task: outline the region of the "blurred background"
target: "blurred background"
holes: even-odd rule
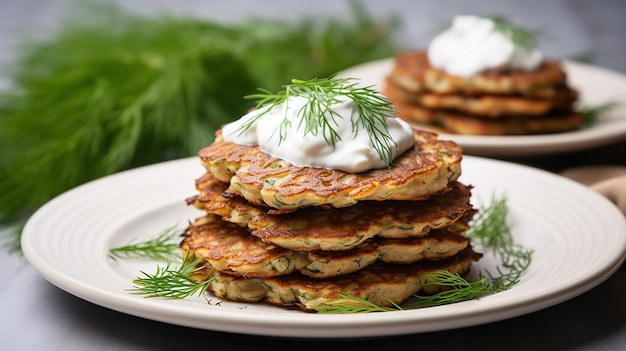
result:
[[[359,0],[370,13],[379,18],[398,16],[402,23],[398,36],[400,43],[406,48],[423,47],[428,44],[434,31],[457,14],[475,14],[480,15],[501,14],[528,27],[542,31],[541,49],[547,54],[554,57],[586,57],[594,64],[621,71],[626,73],[626,47],[624,19],[626,15],[626,2],[618,0],[558,0],[548,1],[536,0],[514,1],[480,0],[467,1],[461,0],[389,0],[385,1]],[[116,3],[131,11],[146,14],[168,13],[197,16],[203,18],[225,22],[235,22],[252,17],[273,18],[296,21],[309,16],[321,18],[344,18],[350,14],[350,1],[324,0],[308,1],[272,0],[261,1],[247,0],[213,1],[191,0],[169,1],[165,0],[114,0],[104,2]],[[1,0],[0,5],[0,55],[4,61],[11,57],[13,47],[25,33],[48,33],[59,25],[60,20],[81,1],[65,0]]]

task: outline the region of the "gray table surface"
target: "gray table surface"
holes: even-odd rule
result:
[[[452,330],[367,340],[306,341],[241,335],[188,328],[144,319],[107,309],[75,297],[48,283],[23,257],[1,250],[0,259],[0,350],[146,350],[193,349],[296,348],[357,347],[393,349],[474,350],[626,350],[626,267],[622,266],[612,277],[593,289],[575,298],[537,312],[498,322]],[[395,13],[403,19],[404,27],[402,39],[407,48],[423,47],[430,41],[427,33],[439,23],[458,14],[502,14],[535,28],[545,28],[550,40],[541,45],[547,55],[566,58],[584,55],[591,59],[591,63],[626,74],[626,1],[561,0],[557,1],[528,0],[524,1],[450,0],[428,1],[370,1],[364,2],[371,12],[386,17]],[[130,0],[119,2],[130,9],[143,12],[175,11],[225,20],[234,20],[248,16],[288,17],[296,19],[303,15],[340,16],[348,11],[348,3],[343,1],[321,0],[307,2],[286,0],[260,1],[249,0],[205,1]],[[0,62],[10,60],[13,47],[23,31],[45,31],[57,25],[60,16],[72,6],[72,2],[64,0],[0,0]],[[586,159],[570,154],[561,159],[561,168],[585,164]],[[626,165],[623,143],[613,147],[623,156],[617,160],[617,164]],[[545,158],[536,161],[537,166],[549,169],[553,159]],[[533,159],[524,159],[525,163],[533,164]]]

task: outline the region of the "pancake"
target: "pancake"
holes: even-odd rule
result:
[[[378,261],[399,264],[407,264],[422,260],[439,260],[453,256],[468,246],[468,240],[463,234],[443,229],[433,231],[427,236],[408,239],[373,239],[351,249],[343,251],[316,251],[302,252],[285,249],[264,242],[248,233],[243,227],[230,223],[224,223],[216,215],[208,215],[198,219],[187,228],[181,245],[184,257],[191,253],[207,262],[217,271],[235,276],[252,277],[269,277],[287,275],[297,271],[306,276],[318,278],[331,277],[351,273],[364,268]]]
[[[375,236],[387,238],[406,238],[426,235],[432,230],[451,226],[458,231],[465,231],[468,226],[464,216],[471,218],[475,212],[470,202],[471,187],[454,181],[448,191],[421,201],[362,201],[353,206],[337,209],[325,207],[308,207],[291,213],[277,214],[267,213],[267,208],[250,204],[240,197],[222,197],[227,185],[218,181],[210,174],[206,174],[195,182],[200,193],[186,201],[201,210],[220,216],[226,221],[248,227],[253,235],[268,243],[298,251],[314,251],[318,250],[331,251],[347,250],[356,246]]]
[[[416,142],[414,146],[394,160],[393,164],[388,168],[371,170],[360,173],[351,173],[318,167],[300,167],[262,152],[258,146],[241,145],[224,141],[219,130],[216,134],[216,139],[212,144],[199,151],[199,157],[204,167],[220,181],[230,183],[227,193],[241,196],[251,203],[284,211],[292,211],[304,207],[326,205],[337,208],[354,205],[359,201],[370,200],[376,201],[391,200],[415,200],[424,199],[443,190],[461,175],[462,148],[453,141],[438,139],[436,133],[423,130],[415,130],[414,134]]]
[[[536,118],[530,119],[516,116],[500,119],[489,119],[466,115],[451,113],[441,113],[441,127],[450,133],[472,135],[525,135],[538,134],[557,133],[571,131],[579,128],[584,125],[584,119],[579,113],[557,113],[546,115],[541,118]]]
[[[350,299],[342,298],[341,293],[355,298],[367,300],[379,306],[389,306],[400,304],[417,293],[430,294],[438,292],[444,288],[433,286],[423,287],[429,274],[439,270],[447,270],[453,274],[464,275],[469,269],[472,263],[483,256],[468,247],[458,254],[447,259],[435,261],[421,261],[411,264],[389,264],[378,262],[356,272],[336,277],[321,279],[313,279],[300,274],[292,274],[284,276],[267,278],[243,278],[217,272],[212,272],[215,279],[208,287],[218,298],[249,303],[265,301],[271,304],[283,306],[297,306],[306,311],[311,311],[318,307],[326,305],[342,305],[363,306],[360,302]]]
[[[429,126],[427,127],[438,126],[440,123],[440,115],[435,111],[425,108],[413,103],[399,100],[391,100],[398,117],[410,123],[417,123],[417,127]]]
[[[432,110],[412,104],[400,103],[394,103],[398,117],[422,127],[434,127],[438,132],[445,133],[475,135],[523,135],[565,132],[577,129],[584,125],[584,120],[579,113],[571,112],[555,112],[544,115],[539,118],[529,118],[525,116],[509,116],[498,118],[487,118],[479,116],[441,110]]]
[[[394,103],[405,103],[412,104],[429,109],[454,111],[484,117],[497,118],[511,115],[533,117],[541,117],[553,111],[571,111],[572,107],[578,96],[576,91],[567,87],[558,88],[554,97],[548,99],[532,98],[516,95],[471,95],[427,93],[412,93],[404,91],[388,78],[380,92],[387,97]],[[425,122],[429,121],[421,119]]]
[[[389,78],[402,89],[413,93],[430,92],[445,94],[455,94],[474,95],[495,94],[516,95],[547,98],[552,98],[558,93],[558,87],[566,86],[566,75],[561,65],[558,61],[546,59],[537,69],[528,71],[520,70],[513,70],[502,72],[489,71],[476,74],[469,77],[464,77],[451,75],[442,70],[435,68],[430,65],[426,51],[405,51],[396,56],[394,66]]]

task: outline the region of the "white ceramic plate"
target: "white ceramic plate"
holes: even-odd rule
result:
[[[479,207],[487,206],[493,197],[507,196],[510,210],[510,223],[515,240],[520,244],[535,250],[531,266],[518,285],[507,291],[467,302],[418,310],[365,314],[331,315],[312,314],[263,304],[218,303],[217,298],[194,298],[176,301],[132,295],[127,291],[133,286],[131,281],[143,271],[153,273],[159,262],[111,259],[108,254],[109,249],[147,238],[175,224],[185,224],[202,213],[185,205],[184,198],[195,194],[194,180],[204,172],[196,158],[189,158],[136,169],[109,176],[78,187],[59,196],[40,208],[29,220],[23,232],[22,245],[26,258],[47,280],[70,293],[99,305],[133,315],[179,325],[222,331],[283,337],[330,338],[382,336],[449,329],[495,321],[535,311],[579,295],[608,278],[622,263],[626,254],[626,220],[612,203],[585,187],[556,175],[511,163],[468,156],[463,161],[462,182],[475,186],[473,193],[474,204]],[[473,269],[494,269],[497,262],[487,254]]]
[[[464,153],[469,155],[486,156],[527,156],[579,150],[606,145],[626,139],[626,75],[598,67],[569,61],[564,61],[564,68],[568,75],[569,84],[580,92],[580,106],[597,106],[609,102],[617,102],[621,105],[610,113],[605,115],[592,125],[575,131],[560,133],[539,135],[505,136],[482,136],[447,134],[441,134],[443,138],[452,139],[464,147]],[[359,65],[341,72],[337,76],[359,78],[362,84],[378,87],[392,68],[394,59],[384,59]]]

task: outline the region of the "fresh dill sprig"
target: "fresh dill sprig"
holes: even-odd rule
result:
[[[135,288],[131,290],[131,294],[142,295],[146,297],[156,297],[168,299],[183,299],[192,296],[202,296],[206,291],[214,279],[212,276],[204,277],[195,277],[207,267],[200,265],[202,258],[186,256],[183,260],[182,264],[177,268],[172,267],[172,263],[168,262],[165,266],[157,266],[156,272],[152,274],[141,272],[144,276],[136,278],[133,282],[135,284]]]
[[[427,283],[423,284],[422,287],[434,286],[441,287],[445,287],[446,289],[438,293],[431,295],[417,295],[418,300],[414,302],[408,303],[403,307],[410,309],[430,307],[472,300],[493,292],[489,279],[485,276],[476,281],[469,281],[456,274],[453,274],[446,270],[439,270],[432,273],[428,274]]]
[[[513,238],[507,221],[508,209],[506,197],[498,198],[493,197],[490,205],[479,210],[476,218],[474,218],[470,229],[467,235],[473,243],[478,243],[480,247],[496,250],[511,246],[513,242]]]
[[[334,110],[332,105],[343,102],[347,99],[351,100],[354,104],[351,117],[352,131],[355,136],[363,128],[368,135],[373,146],[379,156],[387,165],[391,165],[393,159],[392,154],[395,141],[389,134],[386,118],[394,115],[394,110],[390,101],[371,87],[359,87],[353,78],[342,78],[331,77],[327,78],[316,78],[308,80],[292,79],[291,84],[285,85],[283,90],[276,93],[272,93],[264,89],[260,89],[260,93],[249,95],[245,98],[257,100],[256,108],[262,111],[242,124],[238,132],[243,133],[269,112],[288,102],[291,97],[304,97],[307,101],[298,112],[298,129],[302,128],[303,135],[316,135],[321,134],[328,145],[334,148],[337,142],[341,139],[335,128],[338,124],[336,118],[343,118]],[[292,122],[285,116],[278,128],[279,142],[284,141]]]
[[[177,258],[180,255],[179,250],[179,244],[182,231],[174,225],[164,230],[153,238],[140,242],[113,248],[109,250],[111,255],[118,258],[143,258],[155,260],[169,260]]]
[[[608,102],[593,106],[586,106],[579,108],[578,112],[582,117],[586,124],[591,124],[595,122],[602,116],[618,108],[621,104],[615,101],[610,101]]]
[[[487,17],[493,21],[495,30],[507,37],[516,45],[526,50],[532,50],[536,45],[538,32],[525,28],[514,23],[505,17],[500,15],[495,15]]]
[[[356,297],[346,294],[340,293],[340,298],[346,300],[350,301],[350,303],[334,304],[328,304],[322,305],[316,308],[316,312],[324,314],[337,314],[360,313],[381,312],[385,312],[401,310],[403,309],[401,306],[388,299],[388,300],[392,305],[392,307],[387,307],[379,306],[368,300]]]
[[[514,247],[508,247],[499,253],[501,259],[500,266],[497,267],[498,275],[494,276],[488,271],[480,272],[478,280],[473,281],[469,281],[460,276],[445,270],[437,271],[428,275],[427,283],[422,287],[432,286],[445,287],[446,289],[438,293],[430,295],[416,295],[417,301],[405,304],[404,308],[419,308],[430,307],[472,300],[486,295],[508,290],[518,283],[521,276],[527,269],[530,264],[532,256],[532,250],[525,249],[520,246],[515,245]]]

